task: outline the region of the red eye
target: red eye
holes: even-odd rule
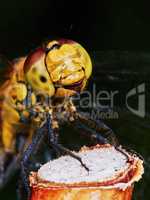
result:
[[[41,57],[45,54],[45,52],[43,48],[39,48],[34,51],[35,52],[30,53],[25,62],[24,67],[24,72],[27,73],[28,71],[34,63],[36,63],[39,59],[40,61]]]
[[[75,43],[75,41],[67,39],[62,39],[58,40],[58,41],[60,45],[67,44],[71,44]]]

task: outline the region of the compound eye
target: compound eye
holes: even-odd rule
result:
[[[40,76],[40,81],[44,83],[46,83],[47,82],[47,78],[43,76]]]

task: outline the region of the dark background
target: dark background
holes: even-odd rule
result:
[[[149,143],[150,139],[149,114],[149,96],[148,98],[150,83],[149,84],[150,70],[150,15],[148,2],[142,0],[136,1],[122,0],[111,1],[105,0],[77,0],[73,1],[69,0],[27,0],[23,1],[19,0],[0,0],[0,54],[4,55],[9,59],[15,58],[26,54],[39,45],[45,40],[57,37],[62,38],[69,38],[77,41],[83,45],[90,53],[92,57],[94,67],[92,80],[88,87],[91,88],[94,81],[98,90],[102,89],[109,90],[118,90],[123,97],[130,89],[145,81],[146,87],[146,93],[147,109],[146,117],[142,119],[127,111],[123,102],[124,97],[118,100],[121,101],[117,104],[119,112],[119,120],[106,120],[106,122],[113,129],[120,139],[121,144],[131,147],[142,155],[145,161],[145,175],[142,181],[135,187],[134,200],[140,199],[149,200],[150,194],[149,190],[150,178],[150,147]],[[0,194],[0,198],[16,200],[15,191],[16,191],[17,175]],[[78,142],[78,138],[74,141]]]
[[[18,0],[0,0],[0,52],[9,56],[10,57],[16,56],[27,53],[31,49],[40,44],[43,40],[54,36],[71,38],[78,41],[92,51],[95,50],[119,49],[130,50],[149,50],[150,46],[150,28],[149,24],[150,20],[150,15],[148,3],[142,0],[136,1],[122,0],[124,1],[114,0],[95,0],[91,1],[77,0],[73,1],[69,0],[28,0],[24,1]]]

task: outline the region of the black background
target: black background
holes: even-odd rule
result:
[[[44,40],[48,38],[59,37],[67,37],[78,41],[81,43],[91,51],[98,50],[114,49],[135,50],[149,50],[150,46],[150,28],[149,24],[150,20],[149,7],[147,2],[142,0],[138,1],[124,1],[115,0],[117,1],[97,0],[90,1],[78,0],[73,1],[71,0],[28,0],[24,1],[18,0],[6,0],[4,1],[0,0],[0,53],[7,55],[9,57],[13,57],[28,53],[29,50],[37,46]]]

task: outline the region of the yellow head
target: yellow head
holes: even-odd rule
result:
[[[46,94],[50,96],[56,95],[57,96],[69,96],[73,95],[77,92],[79,92],[84,89],[92,71],[92,65],[90,57],[84,48],[79,44],[70,40],[66,40],[57,40],[52,41],[47,44],[46,48],[42,48],[38,49],[31,54],[30,54],[25,63],[24,69],[27,81],[32,87],[35,91]]]

